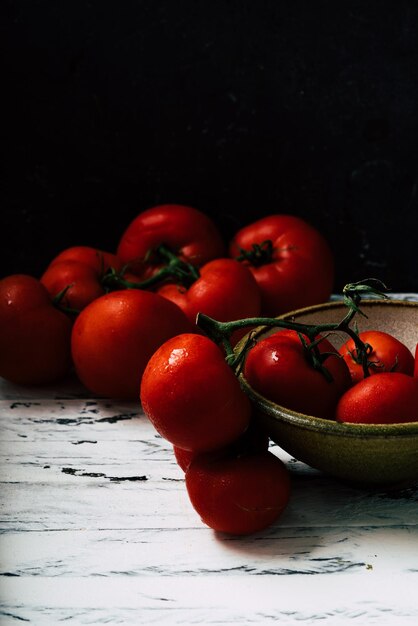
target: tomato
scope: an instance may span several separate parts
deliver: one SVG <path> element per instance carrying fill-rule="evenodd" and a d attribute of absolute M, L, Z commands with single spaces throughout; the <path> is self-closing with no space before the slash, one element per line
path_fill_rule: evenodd
<path fill-rule="evenodd" d="M 185 476 L 186 488 L 192 505 L 205 524 L 216 531 L 238 535 L 250 534 L 262 530 L 277 520 L 286 508 L 290 497 L 291 484 L 288 471 L 282 461 L 269 451 L 263 453 L 240 456 L 228 456 L 224 458 L 212 458 L 206 455 L 199 456 L 194 459 L 187 470 Z"/>
<path fill-rule="evenodd" d="M 292 330 L 281 330 L 261 340 L 248 352 L 244 366 L 244 376 L 253 389 L 267 398 L 281 405 L 297 412 L 333 420 L 336 405 L 340 396 L 351 384 L 350 374 L 345 362 L 327 339 L 323 338 L 318 345 L 319 353 L 331 353 L 322 363 L 331 375 L 333 380 L 329 381 L 320 370 L 314 368 L 307 355 L 307 351 L 296 332 Z"/>
<path fill-rule="evenodd" d="M 359 333 L 359 337 L 363 342 L 369 346 L 367 350 L 368 371 L 370 375 L 386 372 L 394 371 L 412 375 L 414 370 L 414 358 L 410 350 L 402 343 L 390 334 L 380 331 L 374 331 L 372 330 Z M 364 378 L 364 374 L 363 369 L 358 357 L 354 341 L 351 338 L 338 350 L 348 365 L 353 383 L 357 383 Z"/>
<path fill-rule="evenodd" d="M 65 250 L 55 257 L 42 275 L 40 280 L 53 298 L 68 287 L 61 301 L 62 305 L 77 312 L 82 310 L 92 301 L 105 293 L 101 280 L 103 276 L 111 267 L 118 271 L 122 269 L 121 261 L 113 254 L 85 246 L 76 246 Z"/>
<path fill-rule="evenodd" d="M 200 453 L 189 450 L 182 449 L 177 446 L 173 446 L 173 450 L 176 461 L 179 466 L 184 472 L 188 468 L 193 458 Z"/>
<path fill-rule="evenodd" d="M 237 232 L 230 243 L 229 255 L 234 258 L 238 258 L 249 267 L 258 282 L 261 292 L 261 313 L 266 316 L 276 316 L 288 311 L 327 301 L 331 295 L 334 279 L 334 257 L 329 245 L 321 233 L 302 219 L 293 216 L 276 214 L 267 216 L 244 227 Z"/>
<path fill-rule="evenodd" d="M 249 426 L 243 434 L 225 448 L 218 449 L 214 451 L 203 453 L 191 450 L 185 450 L 177 446 L 173 446 L 173 450 L 177 463 L 185 472 L 193 459 L 200 454 L 205 454 L 210 455 L 214 458 L 218 458 L 233 454 L 240 455 L 251 453 L 258 453 L 267 451 L 269 444 L 269 437 L 267 433 L 261 429 L 258 423 L 255 419 L 251 419 Z"/>
<path fill-rule="evenodd" d="M 100 283 L 96 270 L 87 265 L 74 261 L 62 261 L 55 263 L 47 268 L 40 278 L 41 283 L 45 286 L 51 297 L 55 297 L 65 289 L 65 293 L 59 302 L 65 307 L 71 309 L 76 313 L 82 310 L 92 301 L 105 293 Z"/>
<path fill-rule="evenodd" d="M 196 322 L 197 313 L 201 312 L 220 321 L 229 321 L 260 315 L 260 293 L 257 283 L 248 268 L 233 259 L 221 258 L 209 262 L 200 269 L 200 277 L 188 288 L 171 283 L 165 284 L 158 289 L 158 293 L 176 303 L 185 313 L 192 323 Z M 246 329 L 240 336 L 248 331 Z"/>
<path fill-rule="evenodd" d="M 418 345 L 417 343 L 415 351 L 414 368 L 414 376 L 417 377 L 418 377 Z"/>
<path fill-rule="evenodd" d="M 211 450 L 225 446 L 240 436 L 249 425 L 251 410 L 250 401 L 241 388 L 238 379 L 226 362 L 222 350 L 213 342 L 205 336 L 195 334 L 185 333 L 167 341 L 152 355 L 146 367 L 142 378 L 140 399 L 145 413 L 160 434 L 174 445 L 187 450 L 200 451 Z"/>
<path fill-rule="evenodd" d="M 62 251 L 51 261 L 50 265 L 60 262 L 67 261 L 75 261 L 87 265 L 96 270 L 98 274 L 102 275 L 111 268 L 121 271 L 122 265 L 117 255 L 112 253 L 88 246 L 73 246 Z"/>
<path fill-rule="evenodd" d="M 149 254 L 162 244 L 167 246 L 182 259 L 196 266 L 200 266 L 212 259 L 224 256 L 225 246 L 222 237 L 215 224 L 207 215 L 192 207 L 173 204 L 165 204 L 153 207 L 140 213 L 128 226 L 121 236 L 117 249 L 117 254 L 123 264 L 129 264 L 130 270 L 135 274 L 142 277 L 144 270 L 144 262 L 147 258 L 146 266 L 159 265 L 158 259 Z"/>
<path fill-rule="evenodd" d="M 373 424 L 385 424 L 418 421 L 418 379 L 403 373 L 391 372 L 385 372 L 376 376 L 372 376 L 365 378 L 353 386 L 343 394 L 338 403 L 336 410 L 336 421 L 344 422 Z"/>
<path fill-rule="evenodd" d="M 169 338 L 184 332 L 193 332 L 193 327 L 184 314 L 178 307 L 164 298 L 152 292 L 136 290 L 120 290 L 103 295 L 92 302 L 78 315 L 74 323 L 71 342 L 72 355 L 77 375 L 86 388 L 98 396 L 126 399 L 139 399 L 140 385 L 142 374 L 149 359 L 156 349 Z"/>
<path fill-rule="evenodd" d="M 14 383 L 24 385 L 34 385 L 50 383 L 62 378 L 69 372 L 71 365 L 70 343 L 72 323 L 68 316 L 54 306 L 46 289 L 36 278 L 28 275 L 17 274 L 8 276 L 0 280 L 0 376 Z"/>

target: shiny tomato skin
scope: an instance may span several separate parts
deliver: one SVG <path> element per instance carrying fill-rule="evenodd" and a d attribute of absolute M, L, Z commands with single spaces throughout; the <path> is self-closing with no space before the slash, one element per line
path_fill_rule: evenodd
<path fill-rule="evenodd" d="M 196 320 L 196 315 L 200 312 L 223 322 L 260 315 L 260 293 L 257 283 L 248 268 L 233 259 L 221 258 L 209 262 L 200 269 L 200 277 L 187 289 L 174 284 L 166 284 L 158 289 L 158 293 L 176 303 L 185 313 L 193 324 Z"/>
<path fill-rule="evenodd" d="M 294 411 L 327 419 L 333 419 L 336 405 L 340 396 L 351 384 L 349 370 L 344 360 L 339 356 L 337 351 L 325 337 L 318 345 L 320 352 L 332 352 L 332 356 L 327 357 L 323 364 L 329 371 L 333 378 L 332 382 L 328 381 L 322 372 L 313 367 L 306 356 L 304 347 L 297 333 L 292 330 L 281 330 L 259 341 L 248 353 L 244 367 L 244 376 L 253 389 L 278 404 Z"/>
<path fill-rule="evenodd" d="M 184 260 L 196 266 L 200 266 L 212 259 L 224 256 L 225 252 L 225 245 L 217 227 L 211 218 L 202 212 L 192 207 L 174 204 L 163 204 L 148 209 L 140 213 L 130 223 L 120 238 L 117 249 L 117 255 L 123 264 L 128 264 L 131 271 L 139 276 L 143 275 L 144 267 L 144 260 L 150 252 L 162 244 L 167 246 Z M 152 256 L 147 263 L 148 269 L 153 263 Z"/>
<path fill-rule="evenodd" d="M 69 373 L 71 366 L 70 341 L 72 324 L 69 317 L 54 307 L 47 291 L 37 278 L 27 275 L 20 274 L 7 276 L 0 281 L 0 376 L 16 384 L 25 385 L 40 385 L 55 382 Z"/>
<path fill-rule="evenodd" d="M 276 316 L 289 311 L 327 301 L 332 293 L 335 271 L 335 266 L 333 253 L 328 243 L 320 232 L 305 221 L 295 216 L 278 214 L 266 216 L 244 227 L 236 233 L 229 245 L 229 255 L 234 258 L 238 257 L 242 250 L 250 251 L 255 243 L 259 245 L 269 239 L 273 246 L 273 254 L 271 260 L 258 264 L 243 260 L 250 268 L 259 285 L 261 293 L 261 314 L 268 316 Z"/>
<path fill-rule="evenodd" d="M 264 529 L 274 523 L 284 511 L 289 501 L 291 488 L 289 473 L 281 460 L 270 452 L 265 452 L 248 456 L 213 459 L 207 456 L 198 456 L 191 463 L 185 474 L 186 488 L 192 505 L 201 518 L 202 522 L 216 531 L 236 535 L 248 535 Z"/>
<path fill-rule="evenodd" d="M 205 336 L 186 333 L 166 341 L 152 356 L 146 367 L 142 378 L 140 399 L 145 413 L 161 436 L 182 449 L 204 452 L 226 446 L 242 435 L 249 425 L 251 410 L 250 401 L 241 388 L 237 378 L 226 362 L 223 353 L 217 345 Z"/>
<path fill-rule="evenodd" d="M 193 328 L 184 314 L 177 306 L 155 293 L 137 290 L 120 290 L 103 295 L 92 302 L 77 316 L 73 328 L 71 346 L 76 373 L 87 389 L 99 396 L 132 400 L 139 399 L 141 377 L 149 358 L 157 348 L 169 338 L 183 332 L 193 332 Z"/>
<path fill-rule="evenodd" d="M 365 344 L 369 344 L 372 349 L 368 355 L 368 361 L 371 365 L 367 368 L 370 375 L 393 371 L 413 375 L 414 367 L 414 358 L 411 352 L 404 344 L 394 337 L 386 332 L 370 330 L 359 333 L 359 337 Z M 351 338 L 338 350 L 348 365 L 353 383 L 357 383 L 364 378 L 364 373 L 361 364 L 357 362 L 357 353 L 354 342 Z"/>
<path fill-rule="evenodd" d="M 370 376 L 355 384 L 342 395 L 336 409 L 336 421 L 343 422 L 369 424 L 385 424 L 411 422 L 418 421 L 418 379 L 403 373 L 385 372 L 376 376 Z"/>

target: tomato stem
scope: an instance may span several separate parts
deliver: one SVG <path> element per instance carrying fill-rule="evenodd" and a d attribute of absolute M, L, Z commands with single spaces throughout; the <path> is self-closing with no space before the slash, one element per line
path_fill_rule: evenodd
<path fill-rule="evenodd" d="M 274 248 L 273 247 L 273 242 L 270 240 L 266 240 L 259 244 L 257 243 L 252 244 L 252 248 L 248 250 L 240 248 L 240 254 L 236 258 L 237 261 L 246 261 L 255 267 L 261 266 L 271 262 L 273 257 Z"/>
<path fill-rule="evenodd" d="M 273 262 L 273 256 L 286 251 L 296 249 L 296 246 L 292 245 L 274 249 L 272 240 L 266 240 L 259 244 L 257 243 L 252 244 L 251 249 L 247 250 L 243 248 L 239 248 L 240 253 L 236 258 L 237 261 L 245 261 L 254 267 L 259 267 L 267 264 Z"/>
<path fill-rule="evenodd" d="M 167 280 L 171 280 L 187 288 L 191 286 L 200 276 L 199 270 L 196 267 L 180 258 L 165 245 L 162 244 L 153 251 L 149 251 L 146 256 L 148 260 L 152 254 L 157 255 L 157 258 L 162 261 L 163 265 L 156 273 L 149 278 L 138 282 L 128 280 L 123 277 L 123 273 L 118 273 L 112 268 L 103 278 L 102 283 L 106 288 L 111 289 L 125 288 L 128 289 L 147 289 L 153 286 L 163 283 Z"/>
<path fill-rule="evenodd" d="M 70 283 L 59 292 L 52 298 L 52 302 L 55 307 L 61 311 L 67 314 L 74 315 L 79 315 L 80 311 L 67 306 L 63 304 L 63 300 L 68 290 L 72 287 L 74 283 Z"/>
<path fill-rule="evenodd" d="M 388 298 L 384 292 L 374 285 L 385 285 L 376 279 L 366 279 L 357 283 L 350 283 L 343 288 L 343 302 L 348 307 L 348 311 L 341 321 L 319 324 L 309 324 L 299 323 L 291 320 L 265 317 L 255 317 L 225 322 L 218 321 L 202 313 L 198 313 L 196 323 L 215 343 L 220 344 L 225 348 L 227 362 L 234 369 L 242 365 L 245 354 L 251 347 L 252 342 L 248 341 L 238 353 L 234 352 L 230 341 L 232 333 L 237 330 L 249 327 L 260 326 L 266 328 L 278 328 L 292 330 L 298 333 L 305 347 L 310 353 L 311 362 L 315 368 L 321 370 L 327 378 L 329 372 L 324 372 L 325 368 L 321 355 L 318 349 L 318 335 L 328 332 L 346 332 L 354 342 L 359 360 L 362 366 L 365 377 L 369 376 L 367 345 L 359 337 L 357 332 L 349 326 L 357 313 L 367 317 L 360 309 L 362 294 L 371 295 L 386 299 Z M 309 343 L 302 338 L 307 336 Z"/>

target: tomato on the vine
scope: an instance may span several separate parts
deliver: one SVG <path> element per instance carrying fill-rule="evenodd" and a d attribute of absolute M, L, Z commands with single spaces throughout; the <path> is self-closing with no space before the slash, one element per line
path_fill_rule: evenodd
<path fill-rule="evenodd" d="M 203 313 L 220 321 L 228 321 L 258 316 L 260 312 L 260 293 L 257 283 L 249 270 L 237 261 L 227 258 L 220 258 L 206 263 L 199 271 L 200 277 L 187 288 L 173 283 L 167 283 L 158 288 L 157 292 L 175 303 L 183 310 L 193 324 L 198 313 Z"/>
<path fill-rule="evenodd" d="M 414 370 L 414 358 L 409 348 L 393 336 L 385 332 L 381 331 L 370 330 L 359 333 L 359 338 L 366 345 L 367 357 L 367 368 L 369 375 L 379 374 L 385 372 L 398 372 L 412 375 Z M 353 383 L 357 383 L 364 378 L 364 371 L 353 339 L 350 339 L 338 350 L 348 365 Z"/>
<path fill-rule="evenodd" d="M 204 523 L 215 531 L 238 535 L 246 535 L 262 530 L 277 520 L 286 508 L 290 497 L 291 486 L 289 474 L 283 462 L 271 452 L 264 452 L 240 456 L 228 455 L 224 457 L 212 457 L 208 455 L 199 455 L 192 461 L 185 474 L 186 488 L 192 505 Z"/>
<path fill-rule="evenodd" d="M 86 246 L 74 246 L 63 251 L 54 258 L 41 276 L 40 280 L 51 296 L 55 297 L 64 292 L 60 304 L 78 313 L 91 302 L 106 292 L 101 280 L 110 267 L 119 272 L 122 268 L 121 262 L 114 254 Z"/>
<path fill-rule="evenodd" d="M 162 244 L 166 246 L 183 260 L 195 266 L 200 266 L 212 259 L 224 256 L 225 252 L 225 246 L 221 235 L 213 220 L 202 212 L 192 207 L 174 204 L 165 204 L 152 207 L 142 212 L 133 219 L 121 236 L 117 248 L 117 254 L 123 264 L 128 264 L 130 271 L 139 276 L 148 275 L 152 267 L 158 268 L 161 263 L 152 253 Z"/>
<path fill-rule="evenodd" d="M 261 293 L 261 311 L 263 315 L 278 315 L 288 311 L 327 301 L 331 295 L 334 279 L 334 258 L 330 247 L 322 234 L 315 228 L 300 218 L 289 215 L 274 214 L 264 217 L 240 229 L 230 242 L 229 255 L 238 259 L 249 267 L 258 282 Z"/>
<path fill-rule="evenodd" d="M 195 451 L 207 451 L 226 446 L 240 436 L 248 428 L 251 412 L 251 405 L 248 397 L 242 390 L 237 378 L 225 360 L 223 351 L 213 342 L 203 335 L 185 333 L 168 340 L 152 355 L 142 376 L 140 397 L 143 409 L 157 431 L 166 439 L 179 448 Z"/>
<path fill-rule="evenodd" d="M 194 332 L 195 329 L 181 310 L 173 303 L 153 292 L 137 290 L 121 290 L 103 295 L 91 302 L 77 317 L 74 323 L 71 342 L 72 354 L 77 375 L 86 388 L 100 396 L 127 399 L 139 399 L 141 377 L 149 359 L 158 347 L 171 337 L 183 332 Z"/>
<path fill-rule="evenodd" d="M 391 372 L 385 372 L 376 376 L 370 376 L 355 384 L 342 395 L 336 408 L 336 420 L 342 422 L 373 424 L 385 424 L 418 421 L 418 379 L 403 373 Z"/>
<path fill-rule="evenodd" d="M 325 337 L 317 345 L 320 363 L 326 370 L 325 372 L 314 366 L 312 359 L 315 355 L 308 347 L 311 343 L 306 336 L 304 340 L 305 346 L 297 332 L 285 329 L 277 332 L 259 341 L 247 354 L 243 372 L 245 378 L 253 389 L 267 398 L 289 409 L 306 414 L 328 419 L 333 419 L 337 400 L 351 384 L 350 374 L 347 366 L 334 347 Z"/>
<path fill-rule="evenodd" d="M 50 383 L 62 378 L 70 371 L 71 363 L 70 343 L 72 323 L 69 317 L 55 307 L 46 289 L 39 280 L 29 275 L 18 274 L 8 276 L 0 280 L 0 376 L 14 383 L 25 385 L 34 385 Z"/>

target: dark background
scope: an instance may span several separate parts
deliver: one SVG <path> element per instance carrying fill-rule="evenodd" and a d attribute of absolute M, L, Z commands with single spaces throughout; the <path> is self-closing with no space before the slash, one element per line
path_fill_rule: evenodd
<path fill-rule="evenodd" d="M 54 255 L 71 245 L 90 245 L 113 251 L 125 227 L 140 211 L 159 203 L 187 203 L 215 218 L 227 240 L 242 225 L 270 213 L 288 212 L 305 218 L 323 232 L 333 248 L 337 264 L 336 291 L 347 282 L 375 275 L 395 291 L 418 291 L 417 236 L 418 113 L 418 3 L 412 1 L 251 1 L 123 0 L 115 1 L 1 0 L 2 95 L 1 274 L 24 272 L 39 275 Z"/>

